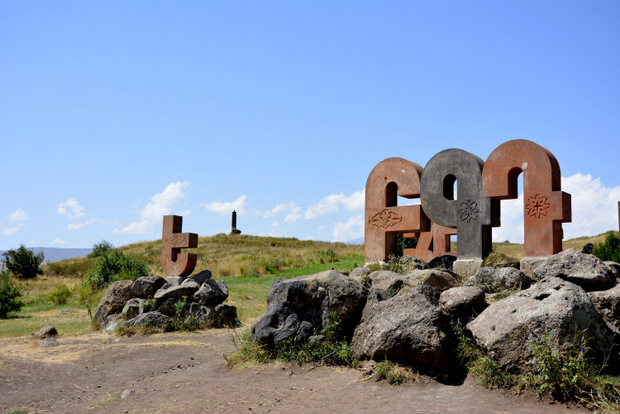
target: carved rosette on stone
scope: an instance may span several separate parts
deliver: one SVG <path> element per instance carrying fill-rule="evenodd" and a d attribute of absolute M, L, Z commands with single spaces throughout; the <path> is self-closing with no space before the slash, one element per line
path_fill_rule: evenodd
<path fill-rule="evenodd" d="M 412 233 L 430 230 L 430 223 L 422 211 L 420 205 L 408 206 L 397 206 L 398 195 L 405 198 L 418 198 L 420 194 L 420 179 L 422 172 L 422 167 L 415 163 L 395 157 L 384 160 L 375 166 L 367 180 L 365 194 L 366 199 L 365 216 L 365 254 L 367 262 L 386 260 L 389 255 L 396 252 L 396 237 L 398 233 Z"/>
<path fill-rule="evenodd" d="M 554 255 L 562 250 L 562 222 L 571 222 L 571 195 L 561 191 L 561 176 L 559 164 L 555 157 L 545 148 L 533 142 L 525 140 L 512 140 L 501 145 L 492 152 L 486 162 L 483 172 L 483 196 L 501 199 L 513 199 L 518 197 L 517 183 L 519 174 L 523 173 L 524 209 L 524 244 L 525 256 L 530 257 Z"/>
<path fill-rule="evenodd" d="M 427 164 L 422 175 L 420 196 L 424 212 L 433 223 L 448 227 L 456 227 L 458 234 L 458 259 L 483 259 L 491 252 L 491 227 L 499 225 L 499 201 L 491 198 L 482 196 L 482 170 L 484 163 L 479 157 L 459 149 L 449 149 L 436 154 Z M 455 183 L 457 187 L 456 198 L 454 190 Z"/>
<path fill-rule="evenodd" d="M 198 245 L 198 237 L 196 233 L 181 233 L 182 229 L 182 216 L 169 215 L 163 218 L 162 244 L 161 253 L 161 264 L 164 272 L 168 277 L 181 276 L 187 276 L 191 274 L 195 267 L 197 262 L 197 254 L 180 253 L 182 248 L 196 248 Z"/>

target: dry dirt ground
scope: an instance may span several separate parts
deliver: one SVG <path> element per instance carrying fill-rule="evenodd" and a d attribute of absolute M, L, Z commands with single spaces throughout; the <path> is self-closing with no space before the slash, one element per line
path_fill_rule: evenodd
<path fill-rule="evenodd" d="M 46 346 L 33 339 L 4 339 L 0 341 L 0 413 L 29 408 L 30 413 L 329 413 L 555 413 L 580 413 L 588 410 L 538 400 L 534 395 L 516 396 L 496 390 L 486 390 L 470 378 L 460 385 L 444 385 L 429 379 L 398 386 L 367 380 L 360 371 L 346 368 L 299 366 L 284 364 L 270 364 L 241 369 L 228 369 L 222 355 L 234 352 L 230 330 L 211 330 L 192 333 L 123 337 L 95 334 L 76 337 L 58 337 L 59 346 Z"/>

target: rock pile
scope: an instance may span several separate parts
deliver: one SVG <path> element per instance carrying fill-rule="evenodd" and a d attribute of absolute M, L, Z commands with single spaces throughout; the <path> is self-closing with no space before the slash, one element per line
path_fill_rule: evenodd
<path fill-rule="evenodd" d="M 134 280 L 123 280 L 112 283 L 105 292 L 95 312 L 95 318 L 104 331 L 111 333 L 118 327 L 148 328 L 168 326 L 174 318 L 186 319 L 191 317 L 200 327 L 235 327 L 240 325 L 237 315 L 236 307 L 222 304 L 228 297 L 228 289 L 224 281 L 211 279 L 211 272 L 207 270 L 190 277 L 175 277 L 145 276 Z"/>
<path fill-rule="evenodd" d="M 530 344 L 545 335 L 551 337 L 553 347 L 580 346 L 580 334 L 590 338 L 589 346 L 599 362 L 618 362 L 620 345 L 620 286 L 615 263 L 604 263 L 592 255 L 571 249 L 544 259 L 534 271 L 534 280 L 517 269 L 484 267 L 463 284 L 450 269 L 430 269 L 420 266 L 406 275 L 383 270 L 369 273 L 367 269 L 359 268 L 346 275 L 332 270 L 314 275 L 273 281 L 267 300 L 267 311 L 251 328 L 256 340 L 272 348 L 285 339 L 310 340 L 324 333 L 332 314 L 340 320 L 346 336 L 351 342 L 354 357 L 361 360 L 389 360 L 410 365 L 431 374 L 450 373 L 456 362 L 456 337 L 450 323 L 459 320 L 474 340 L 499 366 L 516 371 L 526 371 L 531 358 Z"/>

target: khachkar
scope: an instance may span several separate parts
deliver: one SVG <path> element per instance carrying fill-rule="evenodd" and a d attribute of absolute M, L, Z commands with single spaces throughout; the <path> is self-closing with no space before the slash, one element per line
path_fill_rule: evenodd
<path fill-rule="evenodd" d="M 164 272 L 168 277 L 181 276 L 187 276 L 191 274 L 195 267 L 197 262 L 197 254 L 180 253 L 182 248 L 196 248 L 198 245 L 198 237 L 196 233 L 181 233 L 182 229 L 182 216 L 169 215 L 163 217 L 162 243 L 161 254 L 161 264 Z"/>
<path fill-rule="evenodd" d="M 523 172 L 524 212 L 524 245 L 526 257 L 548 256 L 562 250 L 562 223 L 571 221 L 571 195 L 561 191 L 561 179 L 559 163 L 547 149 L 528 140 L 514 140 L 502 144 L 492 152 L 485 163 L 478 157 L 460 149 L 449 149 L 436 154 L 423 169 L 418 164 L 399 158 L 389 158 L 379 163 L 371 172 L 366 183 L 365 255 L 367 263 L 385 259 L 396 252 L 396 235 L 400 233 L 407 237 L 419 237 L 417 248 L 405 250 L 405 254 L 411 254 L 428 261 L 434 257 L 450 254 L 449 236 L 458 234 L 458 259 L 484 260 L 491 250 L 491 228 L 500 226 L 500 200 L 516 198 L 518 177 Z M 420 198 L 421 206 L 397 206 L 397 197 Z"/>

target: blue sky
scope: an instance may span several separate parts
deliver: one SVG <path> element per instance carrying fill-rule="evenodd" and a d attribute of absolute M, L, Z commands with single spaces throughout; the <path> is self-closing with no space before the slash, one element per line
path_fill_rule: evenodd
<path fill-rule="evenodd" d="M 283 236 L 344 242 L 363 235 L 363 190 L 369 173 L 379 161 L 396 155 L 424 166 L 433 155 L 446 148 L 461 148 L 484 159 L 501 143 L 514 139 L 529 139 L 547 148 L 556 156 L 562 169 L 563 189 L 573 195 L 573 223 L 563 225 L 566 237 L 592 235 L 618 228 L 620 133 L 620 3 L 616 1 L 268 1 L 0 1 L 0 250 L 19 246 L 90 247 L 103 238 L 118 246 L 161 237 L 161 217 L 166 214 L 184 215 L 184 231 L 207 235 L 230 231 L 231 209 L 239 211 L 238 227 L 246 234 Z M 494 240 L 522 241 L 522 204 L 502 202 L 502 227 L 494 230 Z"/>

